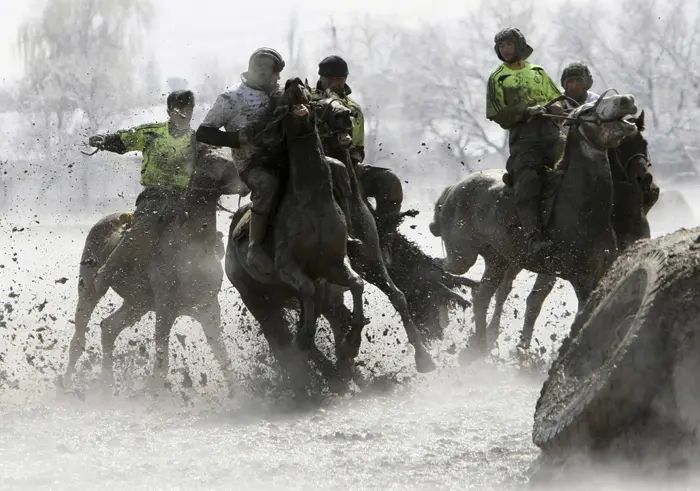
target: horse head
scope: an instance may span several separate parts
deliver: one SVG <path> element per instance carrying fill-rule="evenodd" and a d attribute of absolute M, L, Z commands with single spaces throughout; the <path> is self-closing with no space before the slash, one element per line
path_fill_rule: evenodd
<path fill-rule="evenodd" d="M 649 170 L 651 163 L 648 148 L 648 143 L 642 132 L 645 130 L 645 115 L 643 110 L 639 115 L 628 119 L 636 125 L 638 131 L 633 135 L 621 141 L 617 151 L 620 162 L 629 180 L 636 183 L 643 188 L 647 188 L 651 183 L 653 178 Z"/>
<path fill-rule="evenodd" d="M 311 92 L 300 78 L 290 78 L 284 85 L 284 90 L 280 98 L 280 105 L 275 111 L 280 120 L 285 128 L 287 135 L 291 137 L 298 136 L 303 132 L 314 128 L 315 121 L 311 109 Z"/>
<path fill-rule="evenodd" d="M 624 138 L 630 137 L 639 131 L 637 124 L 627 117 L 637 112 L 634 96 L 630 94 L 605 96 L 607 90 L 598 100 L 584 104 L 572 110 L 566 124 L 577 127 L 590 146 L 599 151 L 605 151 L 610 148 L 616 148 Z"/>
<path fill-rule="evenodd" d="M 337 148 L 341 150 L 347 150 L 352 144 L 352 136 L 353 124 L 351 116 L 352 112 L 345 105 L 340 97 L 332 91 L 328 90 L 324 93 L 324 97 L 314 103 L 315 116 L 319 122 L 319 134 L 325 144 L 330 148 Z"/>

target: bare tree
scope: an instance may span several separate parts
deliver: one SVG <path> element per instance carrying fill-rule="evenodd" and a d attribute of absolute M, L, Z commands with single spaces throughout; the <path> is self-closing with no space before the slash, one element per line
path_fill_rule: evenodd
<path fill-rule="evenodd" d="M 198 100 L 203 102 L 205 105 L 213 103 L 218 95 L 228 87 L 240 80 L 240 74 L 245 70 L 245 66 L 239 63 L 233 62 L 229 59 L 220 59 L 214 56 L 204 54 L 199 57 L 199 66 L 198 73 L 200 73 L 202 78 L 194 85 Z"/>
<path fill-rule="evenodd" d="M 299 76 L 303 78 L 306 71 L 303 39 L 301 39 L 299 31 L 299 20 L 297 12 L 294 11 L 290 18 L 287 34 L 287 46 L 288 54 L 286 66 L 288 72 L 295 76 Z"/>
<path fill-rule="evenodd" d="M 649 129 L 647 135 L 653 147 L 663 151 L 663 162 L 687 159 L 685 147 L 695 139 L 696 120 L 700 113 L 700 99 L 697 88 L 700 81 L 700 13 L 696 4 L 679 0 L 623 0 L 611 6 L 605 15 L 572 1 L 567 2 L 557 13 L 557 45 L 567 61 L 578 60 L 587 63 L 593 72 L 598 93 L 611 87 L 634 95 L 638 106 L 646 112 Z M 657 169 L 664 173 L 663 163 Z"/>
<path fill-rule="evenodd" d="M 96 130 L 109 118 L 122 111 L 135 101 L 125 100 L 125 86 L 137 89 L 126 93 L 137 93 L 145 87 L 137 85 L 139 66 L 133 61 L 143 54 L 143 36 L 148 28 L 152 8 L 149 0 L 48 0 L 40 14 L 23 25 L 19 30 L 18 45 L 23 58 L 25 71 L 24 84 L 20 88 L 19 103 L 22 110 L 39 116 L 48 124 L 47 131 L 63 136 L 69 133 L 75 110 L 81 110 L 90 130 Z"/>
<path fill-rule="evenodd" d="M 365 160 L 374 164 L 391 157 L 392 148 L 399 140 L 390 132 L 386 120 L 396 120 L 401 109 L 399 103 L 396 78 L 398 74 L 394 57 L 401 39 L 401 33 L 399 29 L 380 19 L 367 15 L 358 19 L 354 19 L 346 25 L 339 27 L 331 17 L 326 31 L 327 41 L 325 49 L 316 53 L 316 59 L 320 60 L 326 56 L 333 54 L 341 56 L 348 62 L 349 68 L 348 84 L 352 90 L 352 97 L 360 104 L 365 120 Z"/>
<path fill-rule="evenodd" d="M 444 146 L 469 170 L 474 170 L 478 161 L 486 159 L 491 155 L 500 155 L 503 160 L 508 156 L 507 133 L 485 118 L 487 84 L 489 76 L 500 62 L 494 52 L 494 36 L 500 29 L 510 26 L 518 27 L 525 35 L 529 43 L 535 47 L 535 63 L 547 66 L 550 62 L 547 46 L 549 40 L 546 32 L 538 28 L 536 21 L 538 12 L 533 1 L 520 3 L 517 10 L 502 10 L 493 4 L 482 1 L 477 8 L 459 21 L 456 28 L 449 29 L 444 26 L 428 26 L 418 33 L 406 33 L 401 44 L 403 48 L 401 59 L 405 60 L 403 80 L 404 99 L 412 117 L 423 125 L 424 132 Z"/>

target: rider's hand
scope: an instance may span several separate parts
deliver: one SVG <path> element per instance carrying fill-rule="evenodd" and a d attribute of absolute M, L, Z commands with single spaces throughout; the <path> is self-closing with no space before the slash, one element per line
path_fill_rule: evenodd
<path fill-rule="evenodd" d="M 105 135 L 98 134 L 93 136 L 89 137 L 89 145 L 95 148 L 102 149 L 103 149 L 105 142 Z"/>
<path fill-rule="evenodd" d="M 526 117 L 531 118 L 535 116 L 542 115 L 547 113 L 547 109 L 543 106 L 542 105 L 538 105 L 536 106 L 528 107 L 525 111 Z"/>
<path fill-rule="evenodd" d="M 549 108 L 549 113 L 553 114 L 554 115 L 561 115 L 563 112 L 563 108 L 560 104 L 556 103 L 552 104 Z"/>

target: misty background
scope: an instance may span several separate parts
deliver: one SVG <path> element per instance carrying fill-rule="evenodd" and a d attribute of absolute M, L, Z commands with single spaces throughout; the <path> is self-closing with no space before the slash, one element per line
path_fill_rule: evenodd
<path fill-rule="evenodd" d="M 700 108 L 699 80 L 700 38 L 698 6 L 681 0 L 561 1 L 518 2 L 471 1 L 465 6 L 446 1 L 403 1 L 397 11 L 386 1 L 320 2 L 222 2 L 207 0 L 192 3 L 157 0 L 42 0 L 0 7 L 3 77 L 0 89 L 0 160 L 1 170 L 0 209 L 5 213 L 66 214 L 113 211 L 132 207 L 139 188 L 140 155 L 122 157 L 104 152 L 88 158 L 78 152 L 89 135 L 165 119 L 165 94 L 184 87 L 194 90 L 198 101 L 192 126 L 196 127 L 220 91 L 237 82 L 253 49 L 267 45 L 281 52 L 287 63 L 281 80 L 298 75 L 315 84 L 318 61 L 330 54 L 341 54 L 350 64 L 349 86 L 366 113 L 367 163 L 394 169 L 406 183 L 406 195 L 434 199 L 441 188 L 480 168 L 503 167 L 507 156 L 506 133 L 484 117 L 487 76 L 500 64 L 493 50 L 493 35 L 507 24 L 519 27 L 535 50 L 530 61 L 542 65 L 557 83 L 564 65 L 572 60 L 586 61 L 594 75 L 593 91 L 600 93 L 609 88 L 632 93 L 645 111 L 654 173 L 663 190 L 679 189 L 683 193 L 698 180 L 695 122 Z"/>

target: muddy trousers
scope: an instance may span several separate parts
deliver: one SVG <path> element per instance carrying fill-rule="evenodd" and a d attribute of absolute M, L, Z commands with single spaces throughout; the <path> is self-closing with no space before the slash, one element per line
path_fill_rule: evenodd
<path fill-rule="evenodd" d="M 279 194 L 280 182 L 278 175 L 272 171 L 261 166 L 252 168 L 241 173 L 241 177 L 251 191 L 251 201 L 252 205 L 249 229 L 249 243 L 247 261 L 249 265 L 263 275 L 270 275 L 274 270 L 274 261 L 262 247 L 267 232 L 270 217 Z"/>
<path fill-rule="evenodd" d="M 117 245 L 98 272 L 97 281 L 102 285 L 109 284 L 115 274 L 126 266 L 134 263 L 145 256 L 151 254 L 153 247 L 166 227 L 184 203 L 185 189 L 146 187 L 137 199 L 135 208 L 130 227 L 125 231 Z"/>
<path fill-rule="evenodd" d="M 401 209 L 403 198 L 403 191 L 400 179 L 390 169 L 359 164 L 356 167 L 356 173 L 362 187 L 364 196 L 374 198 L 376 202 L 375 216 L 382 249 L 387 262 L 391 263 L 391 252 L 397 232 L 398 220 L 398 215 Z"/>
<path fill-rule="evenodd" d="M 543 239 L 541 216 L 542 197 L 543 183 L 545 178 L 544 171 L 539 172 L 530 167 L 524 167 L 513 173 L 513 179 L 516 208 L 521 226 L 524 234 L 528 242 L 528 254 L 537 254 L 548 249 L 552 244 Z"/>

